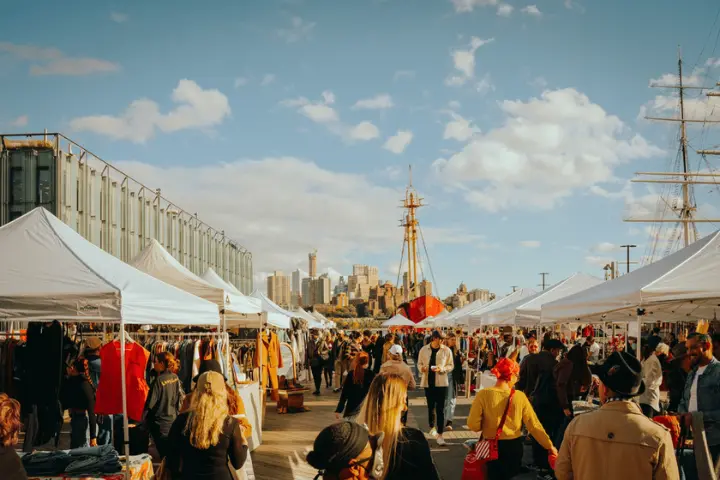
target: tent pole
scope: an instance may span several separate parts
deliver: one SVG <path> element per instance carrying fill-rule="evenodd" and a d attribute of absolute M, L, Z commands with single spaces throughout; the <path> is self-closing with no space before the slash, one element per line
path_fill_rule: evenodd
<path fill-rule="evenodd" d="M 641 350 L 642 346 L 641 334 L 642 318 L 639 314 L 637 317 L 637 350 L 636 355 L 638 360 L 642 361 L 642 354 Z"/>
<path fill-rule="evenodd" d="M 125 332 L 125 326 L 123 318 L 121 316 L 120 327 L 120 333 L 121 373 L 121 389 L 123 413 L 123 439 L 125 459 L 125 480 L 130 480 L 130 464 L 129 459 L 130 455 L 129 442 L 129 430 L 127 406 L 126 372 L 126 358 L 125 347 L 126 343 Z"/>

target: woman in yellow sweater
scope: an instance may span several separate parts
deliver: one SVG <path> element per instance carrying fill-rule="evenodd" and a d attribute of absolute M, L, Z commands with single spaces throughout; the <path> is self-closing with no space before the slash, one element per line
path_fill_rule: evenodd
<path fill-rule="evenodd" d="M 537 417 L 525 394 L 515 390 L 498 443 L 499 460 L 487 463 L 488 478 L 495 480 L 508 480 L 519 474 L 521 469 L 523 452 L 523 440 L 522 428 L 523 423 L 535 440 L 552 454 L 557 455 L 557 451 Z M 491 372 L 497 377 L 496 386 L 478 391 L 474 400 L 467 422 L 469 429 L 474 432 L 481 432 L 484 439 L 494 439 L 510 396 L 519 374 L 519 365 L 513 360 L 504 357 Z"/>

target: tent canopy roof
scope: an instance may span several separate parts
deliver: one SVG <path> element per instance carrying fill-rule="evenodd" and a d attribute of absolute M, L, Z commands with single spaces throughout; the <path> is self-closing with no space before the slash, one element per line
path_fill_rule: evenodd
<path fill-rule="evenodd" d="M 382 323 L 382 327 L 390 327 L 403 326 L 416 327 L 415 323 L 400 314 L 396 314 L 396 315 Z"/>
<path fill-rule="evenodd" d="M 475 310 L 467 316 L 467 323 L 470 328 L 478 328 L 482 326 L 483 315 L 487 313 L 503 307 L 535 294 L 537 292 L 532 289 L 521 288 L 504 297 L 495 299 L 494 301 L 487 303 Z"/>
<path fill-rule="evenodd" d="M 720 232 L 715 232 L 676 252 L 659 260 L 613 280 L 601 283 L 594 287 L 543 305 L 542 310 L 542 323 L 554 323 L 578 320 L 591 321 L 628 321 L 636 318 L 637 307 L 645 308 L 645 320 L 649 322 L 662 321 L 687 321 L 703 318 L 710 319 L 714 318 L 720 293 L 720 277 L 717 273 L 720 268 Z"/>
<path fill-rule="evenodd" d="M 165 283 L 134 268 L 89 242 L 45 209 L 40 207 L 0 228 L 0 241 L 4 257 L 0 265 L 0 316 L 30 320 L 100 321 L 139 324 L 219 325 L 220 319 L 216 305 Z"/>
<path fill-rule="evenodd" d="M 142 252 L 131 263 L 135 268 L 169 284 L 214 303 L 224 312 L 226 323 L 232 326 L 260 326 L 262 312 L 259 305 L 249 301 L 241 295 L 237 295 L 229 291 L 224 284 L 214 285 L 193 273 L 178 261 L 156 240 L 152 239 Z"/>
<path fill-rule="evenodd" d="M 272 325 L 276 327 L 286 329 L 290 328 L 290 319 L 296 316 L 296 315 L 282 308 L 270 300 L 266 295 L 256 289 L 250 296 L 261 302 L 261 307 L 267 314 L 268 324 Z"/>
<path fill-rule="evenodd" d="M 576 273 L 540 292 L 499 308 L 490 311 L 483 315 L 482 324 L 487 325 L 538 325 L 541 320 L 541 308 L 544 304 L 590 288 L 603 282 L 600 278 L 582 273 Z"/>

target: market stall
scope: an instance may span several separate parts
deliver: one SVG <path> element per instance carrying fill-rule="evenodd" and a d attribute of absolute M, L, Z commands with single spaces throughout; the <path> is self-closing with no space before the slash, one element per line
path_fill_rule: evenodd
<path fill-rule="evenodd" d="M 3 260 L 0 264 L 0 319 L 35 322 L 43 335 L 46 328 L 49 336 L 54 334 L 53 326 L 59 322 L 119 324 L 119 336 L 113 343 L 112 353 L 118 357 L 114 362 L 118 367 L 117 373 L 109 367 L 101 385 L 118 392 L 120 409 L 115 413 L 122 414 L 125 457 L 129 457 L 128 398 L 128 350 L 134 355 L 142 352 L 126 337 L 125 324 L 167 325 L 171 324 L 219 326 L 220 318 L 216 305 L 156 279 L 130 266 L 87 241 L 45 209 L 38 208 L 0 228 L 0 243 L 3 253 Z M 50 408 L 57 400 L 59 382 L 39 382 L 38 378 L 33 378 L 34 391 L 27 401 L 32 404 L 32 412 L 38 412 L 38 419 L 42 420 L 40 409 Z M 62 357 L 58 356 L 55 370 L 46 365 L 45 369 L 53 379 L 63 372 Z M 130 473 L 126 468 L 125 477 L 130 479 Z M 36 439 L 30 438 L 30 444 L 37 443 Z M 47 328 L 47 322 L 55 322 Z"/>
<path fill-rule="evenodd" d="M 498 298 L 493 301 L 481 306 L 474 311 L 465 313 L 465 314 L 457 319 L 456 322 L 461 325 L 468 325 L 470 329 L 479 328 L 483 326 L 482 321 L 483 315 L 489 312 L 501 309 L 508 305 L 509 305 L 522 299 L 536 294 L 536 290 L 521 288 L 502 298 Z"/>
<path fill-rule="evenodd" d="M 540 321 L 544 324 L 554 324 L 581 321 L 589 323 L 635 323 L 638 343 L 637 356 L 641 355 L 640 341 L 642 323 L 690 321 L 715 318 L 720 298 L 720 277 L 717 273 L 720 262 L 720 232 L 716 232 L 664 258 L 610 281 L 603 282 L 588 289 L 542 305 Z"/>

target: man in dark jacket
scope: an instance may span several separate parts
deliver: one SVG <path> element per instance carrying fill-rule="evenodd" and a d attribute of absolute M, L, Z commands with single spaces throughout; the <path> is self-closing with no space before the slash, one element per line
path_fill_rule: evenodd
<path fill-rule="evenodd" d="M 543 341 L 542 351 L 535 355 L 530 355 L 524 363 L 525 369 L 521 372 L 516 388 L 523 391 L 531 401 L 539 420 L 548 435 L 553 438 L 562 421 L 562 412 L 558 404 L 553 371 L 558 362 L 557 358 L 564 347 L 559 340 L 550 338 Z M 539 478 L 550 472 L 546 449 L 539 444 L 533 439 L 532 443 L 534 463 L 539 468 Z"/>
<path fill-rule="evenodd" d="M 374 347 L 372 354 L 373 362 L 373 372 L 377 375 L 379 372 L 383 362 L 382 361 L 384 350 L 385 339 L 382 335 L 378 335 Z"/>

